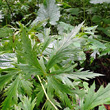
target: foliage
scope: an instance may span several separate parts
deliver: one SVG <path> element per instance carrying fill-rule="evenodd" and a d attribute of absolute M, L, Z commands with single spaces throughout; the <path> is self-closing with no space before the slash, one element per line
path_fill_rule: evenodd
<path fill-rule="evenodd" d="M 36 7 L 34 4 L 35 8 L 40 8 L 38 11 L 33 10 L 38 14 L 36 18 L 33 22 L 33 18 L 29 20 L 30 13 L 28 13 L 29 9 L 37 0 L 28 0 L 28 2 L 20 0 L 17 4 L 16 2 L 12 0 L 8 2 L 10 5 L 14 3 L 16 8 L 12 8 L 13 12 L 18 9 L 19 14 L 22 9 L 22 14 L 27 15 L 26 19 L 25 18 L 21 19 L 21 22 L 14 22 L 14 25 L 7 25 L 1 28 L 0 29 L 0 90 L 2 94 L 4 99 L 1 103 L 1 110 L 48 110 L 56 110 L 60 109 L 69 110 L 88 110 L 93 109 L 97 106 L 102 105 L 99 109 L 103 108 L 103 104 L 109 104 L 110 102 L 109 94 L 110 90 L 110 86 L 109 83 L 105 89 L 102 85 L 96 92 L 95 83 L 89 87 L 89 80 L 99 76 L 104 76 L 101 74 L 92 72 L 88 70 L 82 69 L 84 68 L 76 69 L 78 65 L 83 65 L 87 58 L 86 52 L 91 52 L 90 58 L 89 60 L 91 64 L 97 56 L 102 56 L 110 53 L 109 43 L 99 38 L 99 35 L 94 34 L 96 33 L 97 26 L 88 27 L 85 25 L 86 21 L 81 23 L 77 26 L 71 25 L 70 20 L 68 25 L 66 19 L 64 21 L 64 16 L 71 16 L 81 16 L 78 8 L 74 8 L 69 4 L 75 2 L 70 0 L 68 4 L 65 0 L 64 2 L 52 0 L 45 0 L 38 3 L 43 3 Z M 2 10 L 5 9 L 6 4 L 2 0 L 3 6 Z M 98 22 L 97 18 L 93 17 L 92 20 Z M 23 25 L 23 19 L 25 20 L 29 18 Z M 8 18 L 4 16 L 3 22 Z M 61 3 L 59 8 L 56 3 Z M 25 8 L 17 8 L 22 6 L 23 4 Z M 78 22 L 81 22 L 81 18 L 79 18 Z M 82 4 L 85 1 L 81 1 Z M 90 3 L 87 0 L 86 3 Z M 84 17 L 85 19 L 85 12 Z M 17 21 L 16 19 L 13 20 Z"/>

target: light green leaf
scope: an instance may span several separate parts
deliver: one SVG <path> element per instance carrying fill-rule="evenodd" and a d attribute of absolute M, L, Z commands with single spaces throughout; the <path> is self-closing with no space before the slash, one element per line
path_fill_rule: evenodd
<path fill-rule="evenodd" d="M 0 56 L 0 68 L 4 69 L 5 68 L 10 68 L 15 67 L 10 63 L 16 62 L 17 62 L 17 61 L 16 57 L 14 53 L 6 53 L 1 55 Z"/>
<path fill-rule="evenodd" d="M 82 22 L 81 24 L 74 28 L 70 34 L 69 33 L 68 37 L 63 37 L 65 38 L 59 41 L 57 41 L 57 43 L 55 47 L 52 51 L 48 62 L 47 65 L 47 70 L 51 68 L 54 64 L 60 62 L 60 61 L 66 59 L 64 58 L 68 58 L 74 55 L 73 51 L 74 53 L 76 49 L 72 47 L 73 48 L 68 47 L 73 43 L 73 39 L 75 36 L 79 31 L 83 24 Z"/>
<path fill-rule="evenodd" d="M 38 21 L 42 21 L 46 19 L 48 19 L 50 24 L 53 25 L 55 25 L 57 21 L 58 21 L 60 16 L 60 12 L 59 9 L 55 3 L 55 0 L 46 0 L 44 5 L 43 3 L 42 5 L 41 3 L 40 8 L 38 11 L 38 17 L 35 19 Z M 45 26 L 47 23 L 48 22 L 45 22 Z"/>
<path fill-rule="evenodd" d="M 57 27 L 58 32 L 60 35 L 64 35 L 64 33 L 70 33 L 72 31 L 73 27 L 72 25 L 64 23 L 65 22 L 60 22 Z"/>

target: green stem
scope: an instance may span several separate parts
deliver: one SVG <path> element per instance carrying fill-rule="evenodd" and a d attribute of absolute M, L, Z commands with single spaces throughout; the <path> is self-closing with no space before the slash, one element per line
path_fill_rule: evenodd
<path fill-rule="evenodd" d="M 58 109 L 54 104 L 49 98 L 47 94 L 43 84 L 42 83 L 42 82 L 38 74 L 37 76 L 39 81 L 41 85 L 45 95 L 47 99 L 52 105 L 55 109 L 55 110 L 59 110 Z"/>

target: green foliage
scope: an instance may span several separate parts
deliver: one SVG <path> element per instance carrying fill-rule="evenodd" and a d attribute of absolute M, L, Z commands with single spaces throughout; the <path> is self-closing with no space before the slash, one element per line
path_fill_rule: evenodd
<path fill-rule="evenodd" d="M 32 100 L 32 99 L 25 96 L 23 96 L 20 98 L 21 102 L 17 105 L 19 106 L 15 106 L 15 110 L 17 109 L 18 110 L 22 110 L 20 109 L 27 110 L 33 110 L 36 103 L 35 104 L 36 99 Z"/>
<path fill-rule="evenodd" d="M 71 60 L 75 64 L 73 59 L 75 56 L 76 52 L 80 51 L 82 50 L 78 48 L 80 47 L 75 44 L 74 46 L 74 42 L 78 39 L 79 41 L 80 39 L 76 38 L 81 34 L 78 34 L 78 33 L 80 29 L 83 25 L 83 23 L 81 23 L 81 24 L 77 26 L 72 30 L 71 29 L 71 33 L 65 33 L 66 37 L 62 36 L 58 39 L 59 36 L 56 36 L 56 38 L 53 38 L 49 36 L 50 31 L 51 30 L 47 29 L 45 34 L 43 37 L 41 42 L 36 44 L 36 43 L 32 44 L 32 40 L 36 40 L 29 37 L 31 33 L 26 27 L 21 24 L 20 25 L 20 29 L 19 40 L 17 41 L 19 45 L 15 46 L 16 57 L 17 61 L 11 59 L 11 54 L 8 55 L 9 56 L 10 55 L 10 57 L 1 58 L 6 64 L 6 66 L 2 67 L 1 68 L 1 73 L 4 72 L 8 73 L 7 74 L 1 75 L 0 79 L 2 86 L 1 84 L 1 89 L 6 88 L 6 92 L 5 95 L 7 96 L 4 101 L 2 105 L 2 109 L 4 110 L 8 110 L 8 108 L 18 107 L 20 109 L 26 109 L 26 107 L 33 107 L 34 107 L 35 102 L 37 105 L 35 106 L 39 107 L 42 102 L 43 104 L 42 109 L 50 109 L 54 110 L 55 109 L 68 107 L 71 109 L 76 108 L 72 105 L 70 97 L 73 97 L 73 95 L 77 94 L 78 88 L 72 83 L 75 83 L 75 79 L 76 81 L 81 79 L 88 80 L 97 76 L 101 76 L 100 74 L 94 73 L 87 71 L 79 71 L 73 72 L 73 68 L 76 66 L 71 64 Z M 27 98 L 23 95 L 27 95 L 26 94 L 31 97 L 32 94 L 37 98 L 37 102 L 33 101 L 33 106 L 31 106 L 31 98 L 27 101 L 26 102 Z M 34 46 L 35 46 L 39 47 L 40 53 L 36 53 L 36 50 L 34 50 Z M 21 98 L 21 103 L 17 106 L 16 106 L 21 95 L 25 98 Z M 89 43 L 92 40 L 93 45 L 95 45 L 95 41 L 91 39 L 91 40 L 88 39 Z M 10 66 L 6 67 L 8 63 L 9 63 L 14 66 Z M 104 47 L 100 47 L 100 42 L 98 46 L 98 44 L 97 48 L 103 48 Z M 34 86 L 35 90 L 33 91 L 32 89 Z M 69 60 L 70 61 L 66 62 L 65 61 L 69 59 Z M 21 49 L 19 46 L 22 45 Z M 24 104 L 30 102 L 26 105 Z M 40 47 L 38 46 L 41 45 Z M 7 102 L 9 101 L 10 103 Z"/>
<path fill-rule="evenodd" d="M 81 109 L 84 110 L 90 110 L 97 106 L 97 105 L 101 105 L 105 103 L 110 100 L 109 96 L 109 92 L 110 88 L 109 83 L 105 89 L 104 88 L 102 85 L 96 93 L 94 93 L 95 88 L 95 84 L 94 84 L 89 88 L 88 93 L 89 94 L 85 95 L 85 100 L 81 106 Z"/>
<path fill-rule="evenodd" d="M 88 70 L 80 69 L 76 69 L 78 65 L 83 65 L 87 58 L 86 52 L 91 51 L 90 58 L 91 63 L 96 57 L 97 59 L 97 55 L 101 56 L 110 53 L 110 48 L 109 50 L 110 43 L 100 39 L 98 35 L 95 35 L 96 29 L 98 26 L 93 26 L 89 27 L 85 26 L 83 22 L 77 26 L 73 26 L 70 22 L 74 19 L 80 19 L 76 24 L 80 23 L 82 18 L 78 18 L 82 12 L 81 13 L 80 8 L 76 8 L 71 6 L 75 2 L 70 0 L 69 3 L 65 2 L 57 1 L 61 7 L 60 9 L 54 0 L 44 0 L 43 4 L 40 5 L 38 12 L 34 10 L 37 15 L 36 19 L 33 22 L 33 19 L 26 21 L 26 26 L 18 21 L 15 29 L 13 26 L 7 26 L 0 28 L 0 88 L 1 94 L 3 90 L 3 97 L 4 99 L 1 103 L 1 110 L 42 110 L 58 110 L 62 109 L 67 110 L 91 110 L 98 106 L 103 104 L 110 103 L 109 93 L 110 91 L 110 87 L 109 83 L 104 89 L 102 85 L 95 93 L 95 83 L 89 87 L 88 80 L 100 76 L 104 76 L 101 74 L 92 72 Z M 28 12 L 30 8 L 37 0 L 28 0 L 28 2 L 25 0 L 21 0 L 18 2 L 11 0 L 9 4 L 15 3 L 15 10 L 11 7 L 13 12 L 18 9 L 19 13 L 21 9 L 23 15 L 26 10 L 25 17 L 20 21 L 23 22 L 32 15 Z M 93 16 L 92 21 L 93 22 L 100 25 L 101 21 L 101 18 L 98 14 L 97 16 Z M 86 18 L 85 13 L 91 10 L 85 10 L 85 6 L 90 2 L 88 0 L 80 2 L 83 3 L 83 8 L 84 14 L 83 18 Z M 103 19 L 105 24 L 109 23 L 108 19 Z M 69 18 L 70 21 L 66 21 L 65 16 Z M 3 5 L 4 5 L 2 9 L 7 5 L 2 1 Z M 109 31 L 105 33 L 109 35 Z M 103 106 L 99 108 L 103 110 Z M 98 29 L 103 30 L 105 29 L 98 28 Z M 38 2 L 42 4 L 42 1 Z M 61 14 L 59 13 L 61 8 Z M 74 17 L 71 20 L 70 17 Z M 92 9 L 92 14 L 94 11 Z M 107 26 L 107 31 L 109 28 Z M 60 16 L 61 18 L 59 22 Z"/>

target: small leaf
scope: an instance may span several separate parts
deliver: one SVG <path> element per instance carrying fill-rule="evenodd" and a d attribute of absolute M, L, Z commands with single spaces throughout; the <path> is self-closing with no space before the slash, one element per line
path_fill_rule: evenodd
<path fill-rule="evenodd" d="M 32 99 L 25 96 L 24 95 L 21 99 L 22 102 L 18 105 L 24 110 L 33 110 L 35 106 L 36 102 L 36 97 L 33 101 Z"/>

